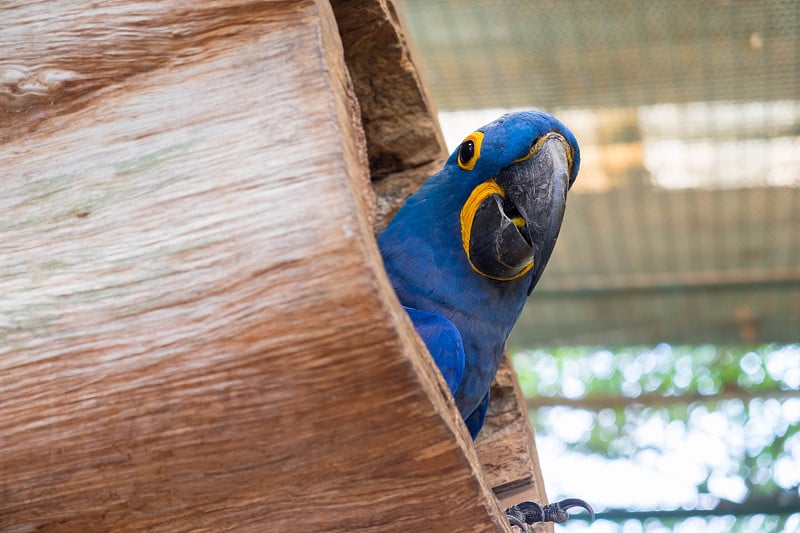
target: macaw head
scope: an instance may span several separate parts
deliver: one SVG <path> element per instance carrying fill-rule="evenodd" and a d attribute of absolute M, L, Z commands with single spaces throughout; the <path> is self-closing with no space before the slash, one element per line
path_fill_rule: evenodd
<path fill-rule="evenodd" d="M 448 159 L 446 166 L 450 168 L 449 179 L 460 182 L 458 187 L 469 192 L 458 214 L 463 251 L 473 271 L 479 275 L 497 281 L 513 281 L 533 273 L 528 290 L 529 295 L 539 279 L 555 245 L 564 214 L 567 192 L 576 178 L 580 163 L 579 147 L 573 134 L 555 118 L 542 112 L 530 111 L 506 115 L 468 135 Z"/>
<path fill-rule="evenodd" d="M 507 114 L 468 135 L 448 159 L 442 170 L 430 178 L 405 204 L 378 240 L 386 266 L 396 288 L 408 301 L 412 299 L 411 290 L 420 295 L 437 291 L 448 284 L 460 283 L 462 292 L 492 287 L 504 294 L 511 292 L 528 295 L 537 283 L 552 252 L 563 218 L 567 193 L 578 173 L 580 162 L 579 148 L 574 135 L 554 117 L 540 111 L 526 111 Z"/>

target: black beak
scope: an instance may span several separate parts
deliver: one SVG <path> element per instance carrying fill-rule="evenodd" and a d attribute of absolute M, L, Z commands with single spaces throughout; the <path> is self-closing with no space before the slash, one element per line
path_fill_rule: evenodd
<path fill-rule="evenodd" d="M 469 254 L 473 267 L 482 274 L 493 279 L 504 280 L 518 279 L 532 270 L 534 274 L 529 288 L 528 295 L 537 283 L 552 252 L 560 229 L 565 209 L 567 191 L 570 184 L 570 160 L 566 141 L 559 134 L 551 133 L 538 141 L 527 157 L 502 170 L 495 180 L 501 192 L 487 196 L 476 209 L 469 241 Z"/>

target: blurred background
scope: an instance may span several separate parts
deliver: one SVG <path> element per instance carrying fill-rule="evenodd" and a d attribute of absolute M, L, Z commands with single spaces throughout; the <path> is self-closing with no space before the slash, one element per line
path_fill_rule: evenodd
<path fill-rule="evenodd" d="M 800 532 L 800 142 L 800 1 L 500 0 L 398 0 L 451 150 L 470 132 L 510 109 L 539 108 L 555 114 L 575 132 L 582 150 L 582 170 L 569 198 L 566 218 L 556 250 L 509 343 L 531 411 L 549 498 L 582 497 L 594 504 L 600 517 L 592 526 L 577 517 L 558 530 L 604 532 Z"/>

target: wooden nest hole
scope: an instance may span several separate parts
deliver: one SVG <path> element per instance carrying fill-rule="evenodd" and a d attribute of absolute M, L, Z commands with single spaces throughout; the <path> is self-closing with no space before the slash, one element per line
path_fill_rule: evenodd
<path fill-rule="evenodd" d="M 435 114 L 391 0 L 260 2 L 249 0 L 147 3 L 119 0 L 113 10 L 80 2 L 18 2 L 3 12 L 8 32 L 0 33 L 0 127 L 3 218 L 0 275 L 0 531 L 190 530 L 459 531 L 508 530 L 500 507 L 525 499 L 545 501 L 529 423 L 511 366 L 501 367 L 486 428 L 474 447 L 444 385 L 387 282 L 373 234 L 446 155 Z"/>

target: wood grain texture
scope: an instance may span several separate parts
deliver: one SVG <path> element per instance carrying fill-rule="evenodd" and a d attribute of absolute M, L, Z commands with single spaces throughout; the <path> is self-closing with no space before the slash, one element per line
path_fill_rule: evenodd
<path fill-rule="evenodd" d="M 333 0 L 332 4 L 342 38 L 346 61 L 360 105 L 361 116 L 365 131 L 373 183 L 377 200 L 376 233 L 383 228 L 406 199 L 430 176 L 439 170 L 447 156 L 434 105 L 421 71 L 416 68 L 418 62 L 412 43 L 405 38 L 405 26 L 393 0 Z M 509 360 L 505 359 L 493 388 L 493 399 L 486 426 L 475 445 L 488 481 L 504 508 L 526 499 L 543 503 L 547 502 L 526 405 Z"/>
<path fill-rule="evenodd" d="M 157 2 L 21 2 L 3 5 L 1 18 L 0 139 L 0 301 L 0 530 L 25 531 L 185 530 L 496 531 L 507 529 L 450 397 L 388 285 L 372 235 L 364 143 L 330 6 L 326 2 L 180 1 Z"/>
<path fill-rule="evenodd" d="M 474 444 L 488 480 L 503 509 L 524 501 L 534 501 L 543 505 L 548 502 L 542 476 L 532 428 L 528 417 L 526 402 L 519 385 L 518 379 L 507 354 L 502 361 L 491 390 L 491 402 L 484 427 Z M 553 523 L 535 525 L 535 532 L 553 532 Z"/>
<path fill-rule="evenodd" d="M 376 231 L 382 230 L 408 196 L 439 168 L 448 155 L 432 98 L 428 91 L 411 43 L 405 38 L 405 27 L 393 0 L 331 0 L 342 39 L 346 61 L 360 106 L 362 121 L 367 141 L 370 170 L 378 197 L 376 224 Z"/>
<path fill-rule="evenodd" d="M 368 147 L 373 184 L 377 199 L 376 231 L 380 231 L 406 199 L 430 176 L 441 169 L 447 154 L 432 101 L 421 72 L 415 67 L 418 63 L 412 44 L 406 40 L 404 25 L 392 0 L 369 1 L 361 0 L 333 0 L 332 4 L 342 37 L 347 65 L 358 99 Z M 476 445 L 488 481 L 505 507 L 526 499 L 546 502 L 534 440 L 527 414 L 527 408 L 512 368 L 506 357 L 494 385 L 492 403 L 486 425 Z"/>

